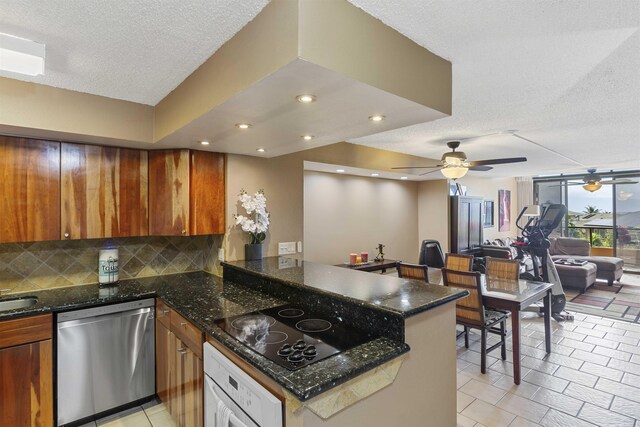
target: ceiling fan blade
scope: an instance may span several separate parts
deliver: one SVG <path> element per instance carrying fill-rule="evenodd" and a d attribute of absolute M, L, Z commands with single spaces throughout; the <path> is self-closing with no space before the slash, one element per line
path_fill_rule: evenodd
<path fill-rule="evenodd" d="M 550 185 L 549 187 L 564 187 L 565 185 L 570 186 L 585 185 L 585 183 L 583 182 L 569 182 L 565 184 Z"/>
<path fill-rule="evenodd" d="M 469 167 L 470 172 L 471 171 L 488 171 L 493 169 L 493 167 L 489 166 L 477 165 L 479 166 L 475 166 Z"/>
<path fill-rule="evenodd" d="M 467 162 L 469 167 L 478 166 L 490 165 L 505 164 L 523 162 L 527 161 L 527 157 L 515 157 L 513 158 L 509 158 L 493 159 Z"/>
<path fill-rule="evenodd" d="M 602 181 L 600 182 L 604 185 L 605 184 L 614 184 L 618 185 L 629 184 L 637 184 L 638 182 L 639 181 L 634 181 L 627 179 L 613 179 L 615 180 Z"/>
<path fill-rule="evenodd" d="M 425 175 L 436 172 L 444 168 L 441 167 L 432 171 L 426 172 L 419 175 L 421 176 Z"/>
<path fill-rule="evenodd" d="M 440 168 L 443 166 L 440 162 L 440 164 L 437 164 L 429 166 L 418 166 L 400 167 L 393 167 L 390 169 L 415 169 L 434 168 Z"/>

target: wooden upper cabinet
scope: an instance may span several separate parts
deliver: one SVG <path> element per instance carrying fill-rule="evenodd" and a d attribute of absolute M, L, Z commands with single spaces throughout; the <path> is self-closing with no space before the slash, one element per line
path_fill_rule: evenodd
<path fill-rule="evenodd" d="M 149 200 L 152 212 L 149 218 L 149 229 L 151 235 L 187 235 L 189 231 L 189 150 L 162 150 L 149 152 Z"/>
<path fill-rule="evenodd" d="M 225 230 L 225 154 L 199 151 L 191 151 L 190 188 L 191 195 L 190 200 L 190 235 L 224 234 Z"/>
<path fill-rule="evenodd" d="M 141 150 L 63 143 L 61 155 L 61 233 L 63 239 L 75 239 L 141 236 L 148 235 L 148 152 Z"/>
<path fill-rule="evenodd" d="M 225 201 L 224 154 L 199 151 L 181 150 L 162 150 L 149 152 L 149 191 L 151 211 L 149 231 L 151 235 L 192 235 L 223 234 L 225 225 Z"/>
<path fill-rule="evenodd" d="M 4 136 L 0 136 L 0 243 L 52 240 L 59 240 L 60 232 L 60 143 L 54 142 Z"/>

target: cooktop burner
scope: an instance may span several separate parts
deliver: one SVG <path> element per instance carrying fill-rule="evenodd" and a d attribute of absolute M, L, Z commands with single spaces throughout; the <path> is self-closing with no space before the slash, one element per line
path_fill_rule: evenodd
<path fill-rule="evenodd" d="M 366 333 L 349 328 L 348 330 L 342 326 L 342 322 L 337 319 L 320 318 L 295 306 L 285 305 L 219 320 L 215 322 L 229 334 L 253 350 L 280 365 L 290 370 L 295 370 L 344 351 L 375 338 Z"/>

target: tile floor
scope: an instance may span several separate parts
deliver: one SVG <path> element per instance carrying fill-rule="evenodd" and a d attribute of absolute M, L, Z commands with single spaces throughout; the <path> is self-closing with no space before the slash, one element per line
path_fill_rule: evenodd
<path fill-rule="evenodd" d="M 81 427 L 177 427 L 164 405 L 158 401 L 154 400 L 139 407 L 132 408 L 127 410 L 98 420 L 84 425 Z"/>
<path fill-rule="evenodd" d="M 488 355 L 488 371 L 484 375 L 480 373 L 479 334 L 471 335 L 470 349 L 465 349 L 463 339 L 458 340 L 457 408 L 458 414 L 458 427 L 512 427 L 535 426 L 556 427 L 591 426 L 640 427 L 640 325 L 624 321 L 577 313 L 573 322 L 553 322 L 552 354 L 547 355 L 544 350 L 544 321 L 533 313 L 526 313 L 523 318 L 522 359 L 522 383 L 517 387 L 513 382 L 512 351 L 507 352 L 507 361 L 500 360 L 500 352 L 496 350 Z M 497 338 L 491 337 L 489 343 L 497 342 Z M 511 349 L 510 339 L 506 348 Z"/>

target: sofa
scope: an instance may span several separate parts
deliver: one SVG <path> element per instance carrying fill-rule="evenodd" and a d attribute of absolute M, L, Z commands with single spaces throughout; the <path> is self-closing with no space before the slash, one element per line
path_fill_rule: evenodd
<path fill-rule="evenodd" d="M 504 259 L 515 259 L 518 255 L 517 249 L 510 245 L 516 240 L 509 238 L 504 239 L 495 239 L 492 241 L 486 240 L 481 246 L 483 257 L 503 258 Z M 521 261 L 521 273 L 529 273 L 533 274 L 533 263 L 529 255 L 525 253 L 525 257 Z"/>
<path fill-rule="evenodd" d="M 551 244 L 549 251 L 551 256 L 554 261 L 562 259 L 572 259 L 578 261 L 587 261 L 586 265 L 593 264 L 596 268 L 595 274 L 597 279 L 606 280 L 609 286 L 613 285 L 613 281 L 618 281 L 622 276 L 624 263 L 622 258 L 602 256 L 590 256 L 590 246 L 589 242 L 577 238 L 559 237 L 550 239 Z M 564 277 L 569 277 L 572 271 L 579 266 L 569 266 L 556 264 L 563 285 L 565 285 Z"/>

